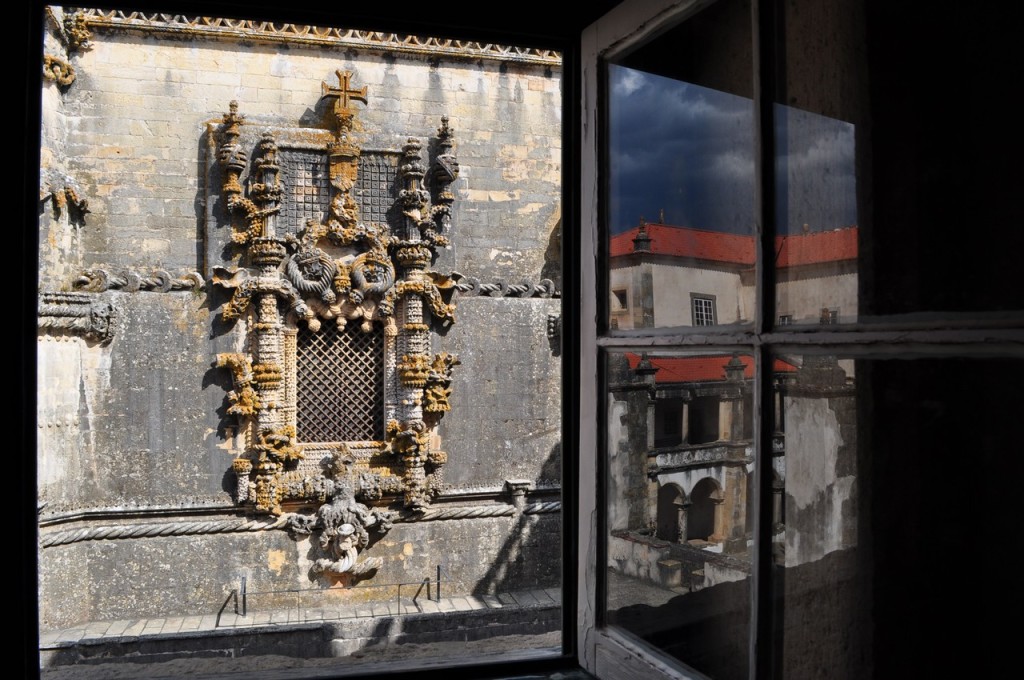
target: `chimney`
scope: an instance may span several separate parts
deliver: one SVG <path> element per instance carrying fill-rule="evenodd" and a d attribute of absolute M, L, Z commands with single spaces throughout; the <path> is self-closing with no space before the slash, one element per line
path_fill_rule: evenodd
<path fill-rule="evenodd" d="M 636 236 L 633 240 L 634 248 L 634 252 L 650 252 L 650 248 L 651 240 L 646 231 L 646 223 L 643 217 L 641 217 L 638 232 Z"/>

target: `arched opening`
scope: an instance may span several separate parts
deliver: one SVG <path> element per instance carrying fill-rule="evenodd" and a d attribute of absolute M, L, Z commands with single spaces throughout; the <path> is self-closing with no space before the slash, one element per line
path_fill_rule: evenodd
<path fill-rule="evenodd" d="M 657 520 L 656 537 L 660 539 L 674 542 L 680 542 L 685 531 L 684 495 L 681 489 L 675 484 L 667 484 L 659 487 L 657 503 Z"/>
<path fill-rule="evenodd" d="M 694 488 L 690 496 L 691 503 L 687 513 L 687 529 L 686 536 L 687 540 L 710 540 L 715 533 L 715 509 L 721 495 L 716 482 L 710 478 L 703 478 Z"/>

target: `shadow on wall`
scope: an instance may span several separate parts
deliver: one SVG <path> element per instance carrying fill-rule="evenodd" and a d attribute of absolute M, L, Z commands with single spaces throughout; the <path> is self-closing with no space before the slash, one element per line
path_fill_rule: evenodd
<path fill-rule="evenodd" d="M 557 486 L 546 486 L 558 484 L 561 472 L 561 443 L 553 446 L 536 480 L 554 492 L 540 500 L 528 500 L 523 508 L 517 508 L 516 514 L 510 519 L 510 527 L 504 543 L 485 574 L 475 585 L 472 592 L 477 596 L 515 590 L 555 587 L 561 583 L 561 511 L 547 512 L 530 511 L 547 508 L 549 503 L 558 503 Z"/>
<path fill-rule="evenodd" d="M 544 254 L 544 263 L 541 272 L 540 279 L 550 279 L 554 284 L 556 290 L 562 290 L 562 267 L 561 263 L 562 257 L 561 241 L 562 225 L 562 219 L 559 218 L 552 230 L 549 237 L 548 245 Z"/>

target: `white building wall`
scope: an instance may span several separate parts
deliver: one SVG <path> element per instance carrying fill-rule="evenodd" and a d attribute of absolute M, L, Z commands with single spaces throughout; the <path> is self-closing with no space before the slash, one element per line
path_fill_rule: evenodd
<path fill-rule="evenodd" d="M 716 321 L 720 324 L 732 324 L 750 320 L 751 316 L 742 292 L 741 278 L 737 272 L 732 272 L 669 264 L 652 264 L 655 295 L 655 325 L 659 327 L 678 326 L 693 326 L 690 293 L 715 297 Z"/>
<path fill-rule="evenodd" d="M 853 272 L 843 274 L 796 278 L 789 280 L 780 280 L 776 287 L 777 309 L 777 316 L 791 315 L 794 324 L 818 324 L 822 308 L 839 309 L 839 323 L 849 323 L 857 320 L 858 301 L 857 296 L 857 274 Z"/>

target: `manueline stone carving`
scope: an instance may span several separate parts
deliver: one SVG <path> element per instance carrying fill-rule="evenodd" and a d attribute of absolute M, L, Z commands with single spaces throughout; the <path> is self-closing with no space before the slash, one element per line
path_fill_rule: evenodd
<path fill-rule="evenodd" d="M 237 502 L 286 518 L 294 533 L 318 535 L 314 573 L 366 578 L 381 566 L 379 558 L 361 558 L 373 535 L 387 533 L 394 518 L 384 504 L 395 504 L 408 514 L 424 512 L 441 487 L 440 472 L 448 456 L 432 446 L 432 431 L 451 406 L 451 374 L 459 359 L 449 353 L 431 353 L 432 324 L 453 324 L 458 275 L 430 271 L 437 249 L 452 242 L 452 184 L 458 177 L 453 131 L 446 116 L 437 131 L 437 162 L 428 170 L 421 158 L 423 143 L 412 137 L 403 145 L 395 179 L 401 188 L 392 195 L 403 218 L 390 224 L 363 222 L 355 195 L 362 152 L 358 140 L 355 103 L 368 103 L 367 87 L 354 87 L 350 72 L 337 71 L 337 86 L 323 83 L 321 97 L 331 103 L 327 134 L 321 152 L 327 164 L 329 189 L 321 219 L 304 217 L 301 222 L 282 208 L 291 179 L 284 172 L 288 136 L 261 129 L 257 142 L 237 102 L 232 102 L 220 125 L 216 156 L 221 173 L 222 200 L 234 247 L 242 250 L 240 266 L 213 266 L 211 283 L 232 292 L 220 311 L 223 321 L 244 323 L 245 351 L 218 355 L 216 366 L 230 369 L 234 386 L 227 396 L 227 413 L 238 419 L 246 450 L 234 463 Z M 381 422 L 378 435 L 347 441 L 302 441 L 298 409 L 299 348 L 313 347 L 324 334 L 349 348 L 347 355 L 326 356 L 318 363 L 348 366 L 334 375 L 364 375 L 382 365 L 383 376 L 366 378 L 372 386 L 384 382 L 383 407 L 367 420 Z M 338 387 L 319 376 L 303 384 L 307 401 L 311 388 L 333 393 Z M 377 347 L 383 345 L 383 363 L 361 358 L 359 347 Z M 353 403 L 344 409 L 369 408 Z M 360 334 L 381 340 L 359 340 Z"/>
<path fill-rule="evenodd" d="M 63 87 L 69 87 L 74 81 L 76 76 L 74 68 L 67 62 L 57 57 L 50 55 L 44 55 L 43 74 L 46 79 L 55 81 L 59 85 Z"/>
<path fill-rule="evenodd" d="M 38 312 L 38 326 L 40 330 L 51 335 L 78 335 L 90 340 L 105 344 L 109 343 L 113 338 L 117 316 L 116 309 L 108 302 L 97 299 L 88 293 L 72 292 L 43 292 L 40 296 Z"/>
<path fill-rule="evenodd" d="M 422 55 L 453 60 L 478 62 L 484 60 L 538 64 L 556 67 L 561 66 L 562 53 L 551 49 L 515 47 L 499 43 L 441 38 L 365 30 L 241 19 L 158 13 L 133 10 L 109 10 L 88 8 L 78 12 L 86 15 L 88 25 L 106 30 L 136 31 L 142 29 L 154 33 L 178 37 L 199 37 L 203 39 L 237 40 L 239 33 L 258 37 L 260 41 L 323 46 L 340 52 L 351 48 Z"/>
<path fill-rule="evenodd" d="M 74 279 L 73 284 L 78 289 L 94 292 L 102 292 L 108 290 L 120 290 L 126 292 L 151 291 L 158 292 L 167 292 L 185 290 L 202 290 L 205 285 L 203 278 L 198 272 L 192 272 L 176 277 L 164 270 L 157 270 L 145 275 L 138 272 L 126 269 L 115 272 L 101 268 L 91 268 L 83 271 Z"/>

